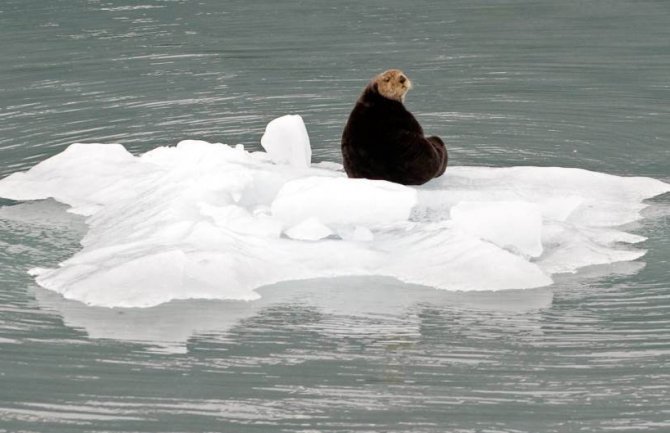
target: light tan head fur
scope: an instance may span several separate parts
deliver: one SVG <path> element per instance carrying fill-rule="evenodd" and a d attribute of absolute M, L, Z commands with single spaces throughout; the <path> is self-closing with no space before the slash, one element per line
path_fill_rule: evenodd
<path fill-rule="evenodd" d="M 412 84 L 408 77 L 400 70 L 396 69 L 390 69 L 380 74 L 373 78 L 372 82 L 377 85 L 378 93 L 389 99 L 395 100 L 400 102 L 404 102 L 406 93 L 412 88 Z"/>

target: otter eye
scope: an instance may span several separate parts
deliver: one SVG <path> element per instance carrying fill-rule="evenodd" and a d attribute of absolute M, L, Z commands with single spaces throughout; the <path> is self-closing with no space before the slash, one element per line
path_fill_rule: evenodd
<path fill-rule="evenodd" d="M 391 79 L 391 77 L 388 77 L 384 78 L 385 83 L 386 82 L 389 82 Z"/>
<path fill-rule="evenodd" d="M 400 76 L 399 81 L 402 85 L 403 82 L 404 84 L 406 80 L 406 77 L 402 76 Z"/>

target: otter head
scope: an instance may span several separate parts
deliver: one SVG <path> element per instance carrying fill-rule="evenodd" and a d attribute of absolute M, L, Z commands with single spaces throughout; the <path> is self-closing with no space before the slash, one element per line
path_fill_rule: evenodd
<path fill-rule="evenodd" d="M 403 72 L 397 69 L 390 69 L 376 76 L 372 81 L 379 94 L 389 99 L 403 102 L 406 94 L 412 87 L 412 83 Z"/>

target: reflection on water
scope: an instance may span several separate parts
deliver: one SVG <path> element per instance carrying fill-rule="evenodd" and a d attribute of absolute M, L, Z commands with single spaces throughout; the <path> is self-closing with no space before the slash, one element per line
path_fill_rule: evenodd
<path fill-rule="evenodd" d="M 509 317 L 536 312 L 551 305 L 552 293 L 548 290 L 526 290 L 476 293 L 470 292 L 445 292 L 427 288 L 413 287 L 388 278 L 363 278 L 359 277 L 287 282 L 260 289 L 261 299 L 257 301 L 216 301 L 208 300 L 176 301 L 146 309 L 114 309 L 86 306 L 78 302 L 67 300 L 55 293 L 35 286 L 34 293 L 40 308 L 57 312 L 68 326 L 84 330 L 90 338 L 106 338 L 147 343 L 161 346 L 166 350 L 185 352 L 188 340 L 201 334 L 227 335 L 233 328 L 243 326 L 246 321 L 279 309 L 285 309 L 298 316 L 306 313 L 318 315 L 319 320 L 309 328 L 328 336 L 340 338 L 352 337 L 385 338 L 390 336 L 420 336 L 420 315 L 424 308 L 476 312 L 477 317 L 483 315 L 494 321 L 498 315 Z"/>

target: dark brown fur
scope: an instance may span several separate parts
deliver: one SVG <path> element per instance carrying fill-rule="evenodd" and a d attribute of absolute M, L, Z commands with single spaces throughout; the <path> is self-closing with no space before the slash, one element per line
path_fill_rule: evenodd
<path fill-rule="evenodd" d="M 443 174 L 446 168 L 448 157 L 446 148 L 442 140 L 437 136 L 425 137 L 422 128 L 414 117 L 403 105 L 402 98 L 391 99 L 382 95 L 378 90 L 380 84 L 388 86 L 388 71 L 374 78 L 364 90 L 350 115 L 342 136 L 342 150 L 345 171 L 350 178 L 381 179 L 407 185 L 419 185 Z M 412 84 L 407 79 L 407 85 L 403 88 L 402 97 Z"/>

